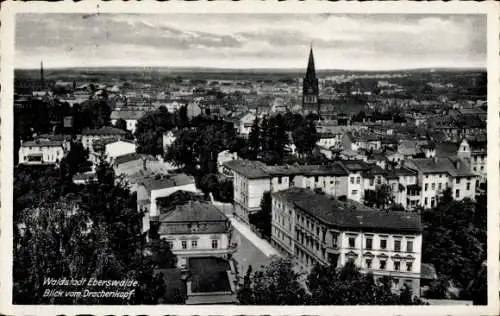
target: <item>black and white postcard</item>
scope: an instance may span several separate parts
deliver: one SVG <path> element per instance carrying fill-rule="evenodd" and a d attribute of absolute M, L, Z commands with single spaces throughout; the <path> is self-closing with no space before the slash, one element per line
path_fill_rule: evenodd
<path fill-rule="evenodd" d="M 367 4 L 261 3 L 257 6 L 221 1 L 217 3 L 73 3 L 55 4 L 7 3 L 2 13 L 1 214 L 2 277 L 0 311 L 7 314 L 227 314 L 372 314 L 493 315 L 499 311 L 498 228 L 498 69 L 498 7 L 492 3 L 396 3 Z"/>

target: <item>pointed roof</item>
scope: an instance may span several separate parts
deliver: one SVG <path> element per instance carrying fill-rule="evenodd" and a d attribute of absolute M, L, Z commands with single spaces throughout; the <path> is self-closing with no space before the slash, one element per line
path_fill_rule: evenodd
<path fill-rule="evenodd" d="M 311 44 L 308 63 L 306 74 L 306 78 L 316 78 L 315 66 L 313 52 L 312 44 Z"/>

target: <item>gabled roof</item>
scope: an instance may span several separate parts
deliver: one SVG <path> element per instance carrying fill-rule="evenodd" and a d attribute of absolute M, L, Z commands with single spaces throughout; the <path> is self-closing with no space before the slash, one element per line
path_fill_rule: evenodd
<path fill-rule="evenodd" d="M 44 140 L 36 139 L 38 140 L 31 141 L 27 141 L 23 142 L 21 146 L 24 147 L 62 147 L 63 145 L 63 141 L 57 140 Z"/>
<path fill-rule="evenodd" d="M 228 221 L 228 218 L 217 208 L 213 205 L 209 203 L 205 202 L 197 202 L 189 201 L 188 203 L 178 206 L 171 212 L 164 214 L 160 214 L 160 222 L 166 222 L 170 223 L 179 222 L 195 222 L 199 223 L 204 222 L 223 222 Z"/>
<path fill-rule="evenodd" d="M 151 177 L 144 178 L 140 183 L 149 191 L 163 189 L 173 187 L 181 186 L 195 183 L 194 178 L 185 174 L 179 173 L 181 174 L 163 175 L 158 175 Z"/>
<path fill-rule="evenodd" d="M 462 160 L 457 157 L 450 157 L 444 158 L 437 157 L 433 158 L 422 158 L 412 159 L 408 161 L 409 165 L 413 165 L 420 171 L 424 173 L 446 173 L 454 177 L 459 176 L 475 176 L 475 174 L 471 172 L 469 166 L 466 162 Z"/>
<path fill-rule="evenodd" d="M 146 114 L 146 112 L 141 110 L 137 111 L 125 110 L 116 111 L 116 110 L 112 112 L 110 116 L 111 120 L 116 120 L 120 119 L 129 120 L 138 120 Z"/>
<path fill-rule="evenodd" d="M 122 135 L 126 134 L 126 132 L 120 129 L 112 127 L 107 126 L 97 129 L 84 129 L 82 133 L 84 135 Z"/>
<path fill-rule="evenodd" d="M 358 230 L 389 231 L 421 233 L 422 229 L 420 215 L 413 212 L 381 211 L 375 210 L 364 205 L 350 200 L 343 202 L 324 195 L 317 194 L 310 190 L 301 188 L 291 188 L 289 189 L 273 193 L 274 197 L 283 199 L 294 204 L 298 208 L 324 223 L 333 227 Z"/>

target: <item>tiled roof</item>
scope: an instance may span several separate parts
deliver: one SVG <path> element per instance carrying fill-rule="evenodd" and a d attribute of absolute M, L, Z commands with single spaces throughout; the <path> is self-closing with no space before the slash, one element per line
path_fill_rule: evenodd
<path fill-rule="evenodd" d="M 459 145 L 460 144 L 449 142 L 440 142 L 435 144 L 436 157 L 447 157 L 452 155 L 456 155 Z"/>
<path fill-rule="evenodd" d="M 388 171 L 387 178 L 397 178 L 401 176 L 415 176 L 418 174 L 414 171 L 409 169 L 402 167 L 404 168 L 399 168 L 390 170 Z"/>
<path fill-rule="evenodd" d="M 293 203 L 297 207 L 326 224 L 335 227 L 347 229 L 382 231 L 421 232 L 422 230 L 420 215 L 412 212 L 382 211 L 375 210 L 356 202 L 352 201 L 342 202 L 324 195 L 316 194 L 310 190 L 299 188 L 291 188 L 286 190 L 274 193 L 273 196 L 282 198 Z"/>
<path fill-rule="evenodd" d="M 266 165 L 258 161 L 242 160 L 239 159 L 226 162 L 223 165 L 232 170 L 250 179 L 265 178 L 269 176 L 265 169 Z"/>
<path fill-rule="evenodd" d="M 170 223 L 177 222 L 224 222 L 228 221 L 227 217 L 217 208 L 213 205 L 205 202 L 189 201 L 188 203 L 178 206 L 171 212 L 160 215 L 160 222 L 166 222 Z"/>
<path fill-rule="evenodd" d="M 452 176 L 475 176 L 475 174 L 471 172 L 468 164 L 464 161 L 456 157 L 448 157 L 446 158 L 437 157 L 433 158 L 423 158 L 413 159 L 409 160 L 409 166 L 413 165 L 420 171 L 424 173 L 446 173 Z"/>
<path fill-rule="evenodd" d="M 223 165 L 250 179 L 265 178 L 275 176 L 304 175 L 308 176 L 323 175 L 332 175 L 344 176 L 348 175 L 348 171 L 339 163 L 335 163 L 328 166 L 318 165 L 290 165 L 268 166 L 259 161 L 239 160 L 234 160 L 223 163 Z"/>
<path fill-rule="evenodd" d="M 121 156 L 117 156 L 114 160 L 114 165 L 118 165 L 124 163 L 136 160 L 140 160 L 145 159 L 149 161 L 156 161 L 156 160 L 153 156 L 149 155 L 133 153 L 129 153 L 131 154 L 126 154 Z"/>
<path fill-rule="evenodd" d="M 111 120 L 117 119 L 132 120 L 137 120 L 144 116 L 147 113 L 144 111 L 136 111 L 126 110 L 123 110 L 119 111 L 113 111 L 110 116 Z"/>
<path fill-rule="evenodd" d="M 111 127 L 108 126 L 97 129 L 84 129 L 82 133 L 84 135 L 124 135 L 126 132 L 120 129 L 112 127 Z"/>
<path fill-rule="evenodd" d="M 168 175 L 158 175 L 151 177 L 147 177 L 142 180 L 141 183 L 148 191 L 157 190 L 172 187 L 181 186 L 189 184 L 195 184 L 194 178 L 185 174 L 170 174 Z"/>
<path fill-rule="evenodd" d="M 349 171 L 355 171 L 353 172 L 361 171 L 365 171 L 371 168 L 367 163 L 361 160 L 342 160 L 340 163 Z"/>
<path fill-rule="evenodd" d="M 57 140 L 36 140 L 32 141 L 26 141 L 22 143 L 22 147 L 62 147 L 63 145 L 63 141 Z"/>

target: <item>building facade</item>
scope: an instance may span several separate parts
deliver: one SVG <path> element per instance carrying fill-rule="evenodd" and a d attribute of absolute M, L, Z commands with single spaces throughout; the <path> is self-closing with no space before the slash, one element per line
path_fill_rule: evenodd
<path fill-rule="evenodd" d="M 167 241 L 173 254 L 177 256 L 177 263 L 178 267 L 182 267 L 186 265 L 189 258 L 198 257 L 217 257 L 226 258 L 230 250 L 230 246 L 231 224 L 227 217 L 219 210 L 214 206 L 208 203 L 194 202 L 189 203 L 179 206 L 174 210 L 165 214 L 161 214 L 159 218 L 159 226 L 158 233 L 160 238 Z"/>
<path fill-rule="evenodd" d="M 291 188 L 273 194 L 272 213 L 272 243 L 283 252 L 295 257 L 299 266 L 308 272 L 316 264 L 324 265 L 331 264 L 339 268 L 351 260 L 364 273 L 372 272 L 376 279 L 386 276 L 393 278 L 393 290 L 399 290 L 404 285 L 408 286 L 415 295 L 419 295 L 422 236 L 422 230 L 419 213 L 377 211 L 355 202 L 343 202 L 300 188 Z"/>
<path fill-rule="evenodd" d="M 63 141 L 51 140 L 36 140 L 34 141 L 27 141 L 22 143 L 19 152 L 19 164 L 41 165 L 42 164 L 57 164 L 61 161 L 65 154 L 65 149 Z"/>
<path fill-rule="evenodd" d="M 308 64 L 305 77 L 304 76 L 302 91 L 302 109 L 304 113 L 313 113 L 320 114 L 319 91 L 318 79 L 317 79 L 316 75 L 314 59 L 312 47 L 310 48 Z"/>

